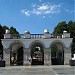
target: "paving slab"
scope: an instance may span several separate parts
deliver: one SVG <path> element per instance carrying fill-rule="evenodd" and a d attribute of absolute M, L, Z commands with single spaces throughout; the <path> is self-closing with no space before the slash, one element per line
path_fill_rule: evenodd
<path fill-rule="evenodd" d="M 63 65 L 57 65 L 55 66 L 12 66 L 0 67 L 0 75 L 75 75 L 75 66 Z"/>

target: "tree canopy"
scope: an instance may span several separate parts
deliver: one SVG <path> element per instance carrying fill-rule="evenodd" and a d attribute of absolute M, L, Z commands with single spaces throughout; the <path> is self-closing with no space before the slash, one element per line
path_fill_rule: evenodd
<path fill-rule="evenodd" d="M 19 33 L 16 29 L 15 27 L 14 29 L 13 25 L 11 28 L 10 26 L 10 34 L 19 34 Z"/>
<path fill-rule="evenodd" d="M 15 29 L 17 28 L 11 27 L 10 28 L 4 25 L 3 27 L 0 23 L 0 55 L 2 59 L 3 57 L 3 47 L 1 42 L 1 38 L 2 40 L 4 38 L 3 34 L 5 34 L 6 29 L 10 29 L 10 34 L 19 34 L 19 32 Z"/>
<path fill-rule="evenodd" d="M 71 50 L 72 56 L 71 54 L 72 58 L 74 53 L 75 55 L 75 36 L 74 36 L 72 41 Z"/>
<path fill-rule="evenodd" d="M 68 33 L 71 33 L 70 37 L 71 35 L 71 38 L 73 38 L 71 47 L 71 51 L 72 55 L 71 54 L 72 58 L 74 53 L 75 55 L 75 22 L 71 21 L 70 21 L 67 23 L 65 21 L 58 23 L 58 24 L 54 29 L 53 33 L 54 35 L 61 34 L 62 34 L 65 29 Z"/>
<path fill-rule="evenodd" d="M 6 25 L 2 26 L 0 23 L 0 39 L 3 39 L 4 38 L 3 34 L 5 34 L 6 29 L 9 29 L 10 30 L 10 34 L 18 34 L 20 33 L 16 30 L 17 29 L 13 27 L 13 26 L 9 28 L 10 27 L 4 26 Z"/>
<path fill-rule="evenodd" d="M 58 24 L 54 29 L 53 33 L 54 35 L 61 34 L 62 34 L 65 29 L 68 33 L 72 33 L 71 34 L 72 39 L 74 35 L 75 37 L 75 22 L 71 21 L 70 20 L 67 24 L 66 21 L 62 21 L 64 22 L 59 22 Z"/>
<path fill-rule="evenodd" d="M 67 30 L 67 25 L 65 21 L 59 23 L 58 24 L 54 29 L 53 34 L 62 34 L 64 30 Z"/>

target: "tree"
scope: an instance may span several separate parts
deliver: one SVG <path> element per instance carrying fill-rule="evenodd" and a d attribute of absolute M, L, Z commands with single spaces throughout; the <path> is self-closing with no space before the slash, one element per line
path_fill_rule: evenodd
<path fill-rule="evenodd" d="M 9 29 L 7 26 L 1 26 L 1 23 L 0 25 L 0 55 L 2 59 L 3 57 L 3 47 L 1 42 L 1 38 L 2 40 L 4 38 L 3 34 L 5 34 L 6 29 Z M 19 34 L 19 32 L 15 29 L 17 28 L 11 27 L 10 30 L 10 33 L 13 34 Z"/>
<path fill-rule="evenodd" d="M 64 22 L 62 22 L 58 23 L 58 24 L 54 29 L 53 33 L 54 35 L 61 34 L 62 34 L 65 29 L 68 33 L 71 33 L 71 38 L 73 38 L 71 48 L 71 54 L 72 58 L 74 53 L 75 55 L 75 22 L 71 21 L 70 21 L 66 24 L 65 20 Z"/>
<path fill-rule="evenodd" d="M 3 47 L 1 42 L 1 38 L 2 40 L 4 38 L 3 33 L 4 35 L 4 31 L 0 23 L 0 55 L 2 59 L 3 57 Z"/>
<path fill-rule="evenodd" d="M 5 33 L 0 23 L 0 39 L 4 38 L 3 37 L 4 32 Z"/>
<path fill-rule="evenodd" d="M 16 29 L 15 27 L 14 29 L 13 25 L 11 28 L 10 26 L 10 34 L 19 34 L 19 33 Z"/>
<path fill-rule="evenodd" d="M 0 39 L 0 55 L 2 59 L 3 57 L 3 47 Z"/>
<path fill-rule="evenodd" d="M 71 54 L 72 58 L 74 53 L 75 55 L 75 36 L 74 36 L 72 41 L 71 50 L 72 56 Z"/>
<path fill-rule="evenodd" d="M 62 34 L 65 29 L 68 33 L 71 33 L 71 37 L 72 39 L 74 35 L 75 37 L 75 22 L 71 21 L 69 21 L 66 25 L 66 22 L 65 21 L 58 23 L 58 24 L 54 29 L 53 33 L 54 35 L 61 34 Z"/>
<path fill-rule="evenodd" d="M 10 29 L 8 27 L 4 25 L 3 28 L 5 34 L 6 29 Z"/>
<path fill-rule="evenodd" d="M 64 30 L 67 30 L 67 25 L 65 21 L 59 23 L 58 24 L 54 29 L 53 33 L 54 35 L 61 34 L 62 34 Z"/>
<path fill-rule="evenodd" d="M 71 33 L 71 37 L 75 36 L 75 22 L 69 21 L 68 24 L 67 28 L 69 33 Z"/>

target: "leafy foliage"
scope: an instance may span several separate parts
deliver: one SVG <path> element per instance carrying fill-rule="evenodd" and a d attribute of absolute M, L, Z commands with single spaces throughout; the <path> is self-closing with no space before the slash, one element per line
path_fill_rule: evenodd
<path fill-rule="evenodd" d="M 0 55 L 3 59 L 3 47 L 1 42 L 1 38 L 2 40 L 4 38 L 3 34 L 5 34 L 6 29 L 9 29 L 7 26 L 1 26 L 1 23 L 0 26 Z M 10 33 L 13 34 L 19 34 L 19 32 L 15 29 L 17 28 L 11 27 L 10 26 Z"/>
<path fill-rule="evenodd" d="M 1 40 L 4 36 L 3 37 L 4 31 L 1 25 L 0 26 L 0 55 L 2 59 L 3 57 L 3 47 L 1 43 Z"/>
<path fill-rule="evenodd" d="M 8 28 L 8 27 L 4 25 L 2 28 L 3 28 L 5 34 L 5 30 L 10 28 Z"/>
<path fill-rule="evenodd" d="M 65 29 L 68 33 L 71 33 L 70 37 L 71 35 L 71 38 L 73 38 L 72 44 L 71 47 L 72 58 L 74 53 L 75 55 L 75 22 L 71 21 L 70 21 L 67 23 L 64 21 L 59 23 L 58 24 L 54 29 L 53 33 L 54 35 L 61 34 L 62 34 Z"/>
<path fill-rule="evenodd" d="M 65 21 L 63 22 L 58 23 L 58 24 L 54 29 L 53 34 L 57 35 L 58 34 L 62 34 L 64 30 L 67 30 L 67 25 Z"/>
<path fill-rule="evenodd" d="M 53 33 L 54 35 L 61 34 L 62 34 L 65 29 L 68 33 L 72 33 L 71 34 L 72 39 L 74 35 L 75 37 L 75 22 L 71 21 L 70 21 L 67 23 L 64 21 L 59 23 L 58 24 L 54 29 Z"/>
<path fill-rule="evenodd" d="M 72 41 L 71 50 L 72 56 L 71 54 L 72 58 L 74 53 L 75 55 L 75 36 L 74 36 Z"/>
<path fill-rule="evenodd" d="M 15 27 L 14 29 L 13 25 L 11 28 L 10 26 L 10 34 L 19 34 L 19 33 L 16 29 Z"/>
<path fill-rule="evenodd" d="M 5 33 L 1 25 L 0 26 L 0 39 L 3 38 L 3 34 Z"/>

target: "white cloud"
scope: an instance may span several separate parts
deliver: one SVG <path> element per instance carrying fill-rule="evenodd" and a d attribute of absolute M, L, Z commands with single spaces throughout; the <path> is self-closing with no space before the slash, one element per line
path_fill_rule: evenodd
<path fill-rule="evenodd" d="M 24 14 L 27 16 L 30 16 L 30 11 L 26 11 Z"/>
<path fill-rule="evenodd" d="M 49 6 L 47 5 L 41 5 L 43 6 L 39 6 L 37 9 L 40 11 L 49 10 Z"/>
<path fill-rule="evenodd" d="M 39 15 L 43 15 L 52 14 L 59 13 L 61 10 L 61 4 L 56 5 L 56 4 L 45 3 L 40 5 L 33 4 L 32 6 L 32 10 L 26 10 L 28 9 L 22 10 L 22 14 L 23 12 L 26 16 L 30 16 L 32 14 Z"/>
<path fill-rule="evenodd" d="M 26 10 L 22 10 L 20 11 L 26 15 L 26 16 L 30 16 L 30 11 L 29 10 L 25 11 Z"/>
<path fill-rule="evenodd" d="M 32 13 L 38 15 L 43 14 L 41 12 L 36 10 L 37 9 L 33 9 Z"/>

